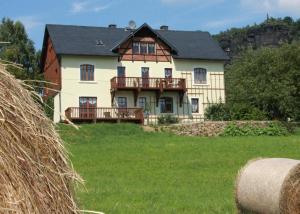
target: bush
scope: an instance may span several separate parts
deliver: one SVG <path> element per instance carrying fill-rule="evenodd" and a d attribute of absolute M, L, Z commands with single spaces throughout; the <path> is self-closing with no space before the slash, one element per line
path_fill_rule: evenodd
<path fill-rule="evenodd" d="M 242 104 L 236 104 L 229 107 L 228 107 L 231 120 L 257 120 L 259 121 L 264 120 L 268 120 L 266 113 L 262 111 L 255 107 L 249 106 Z"/>
<path fill-rule="evenodd" d="M 158 124 L 174 124 L 179 122 L 178 118 L 171 114 L 168 114 L 164 115 L 160 115 L 158 118 Z"/>
<path fill-rule="evenodd" d="M 273 136 L 279 136 L 286 135 L 289 133 L 287 128 L 285 126 L 278 122 L 271 122 L 273 123 L 269 123 L 266 127 L 258 127 L 258 126 L 254 124 L 249 124 L 251 123 L 241 126 L 239 126 L 235 123 L 231 123 L 226 127 L 221 135 L 224 136 L 258 136 L 262 135 Z"/>
<path fill-rule="evenodd" d="M 213 104 L 206 108 L 205 113 L 205 118 L 209 120 L 216 121 L 226 121 L 231 120 L 230 114 L 229 110 L 226 105 L 222 103 L 217 103 L 219 104 Z"/>
<path fill-rule="evenodd" d="M 209 120 L 216 121 L 220 121 L 241 120 L 267 120 L 267 114 L 257 108 L 250 106 L 245 105 L 237 104 L 230 106 L 226 104 L 220 103 L 217 104 L 213 104 L 208 107 L 205 111 L 205 118 Z"/>
<path fill-rule="evenodd" d="M 54 112 L 54 98 L 52 97 L 48 97 L 48 99 L 47 97 L 45 101 L 44 99 L 44 106 L 43 104 L 44 111 L 47 117 L 51 119 L 52 120 L 53 120 Z"/>

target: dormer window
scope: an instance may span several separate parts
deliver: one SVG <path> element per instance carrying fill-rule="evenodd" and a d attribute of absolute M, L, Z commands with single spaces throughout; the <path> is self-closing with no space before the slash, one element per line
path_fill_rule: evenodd
<path fill-rule="evenodd" d="M 132 47 L 133 54 L 139 54 L 140 52 L 140 43 L 138 42 L 134 42 L 133 45 L 133 49 Z"/>
<path fill-rule="evenodd" d="M 141 42 L 134 42 L 132 48 L 133 54 L 140 54 L 144 55 L 149 54 L 155 54 L 155 43 Z"/>
<path fill-rule="evenodd" d="M 140 54 L 147 54 L 147 43 L 140 43 Z"/>

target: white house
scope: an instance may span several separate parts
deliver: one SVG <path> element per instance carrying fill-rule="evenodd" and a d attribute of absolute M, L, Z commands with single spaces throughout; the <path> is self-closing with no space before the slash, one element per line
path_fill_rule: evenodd
<path fill-rule="evenodd" d="M 72 121 L 112 121 L 155 122 L 159 115 L 171 114 L 179 118 L 180 122 L 202 119 L 206 107 L 210 104 L 225 101 L 224 70 L 224 62 L 229 58 L 212 38 L 209 33 L 198 31 L 185 31 L 169 30 L 167 26 L 162 26 L 160 30 L 154 30 L 148 24 L 144 24 L 137 29 L 117 28 L 115 24 L 107 27 L 97 27 L 58 25 L 46 25 L 44 39 L 42 55 L 42 63 L 45 79 L 50 82 L 45 91 L 45 96 L 54 96 L 54 122 L 64 121 L 64 115 Z"/>

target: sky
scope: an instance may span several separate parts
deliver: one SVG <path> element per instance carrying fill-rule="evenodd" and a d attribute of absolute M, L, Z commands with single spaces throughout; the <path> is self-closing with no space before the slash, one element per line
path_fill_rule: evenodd
<path fill-rule="evenodd" d="M 300 19 L 300 0 L 50 0 L 0 0 L 0 17 L 8 17 L 12 19 L 21 21 L 25 26 L 30 38 L 34 41 L 36 49 L 41 49 L 45 24 L 65 24 L 95 26 L 107 26 L 110 24 L 117 24 L 118 27 L 127 27 L 130 20 L 134 20 L 138 27 L 146 22 L 156 30 L 162 25 L 168 25 L 171 30 L 196 30 L 207 31 L 214 34 L 232 27 L 240 27 L 264 21 L 268 14 L 273 17 L 281 17 L 290 16 L 295 19 Z"/>

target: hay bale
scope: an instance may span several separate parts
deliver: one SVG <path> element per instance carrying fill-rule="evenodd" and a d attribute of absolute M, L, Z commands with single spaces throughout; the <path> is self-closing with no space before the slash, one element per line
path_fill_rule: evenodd
<path fill-rule="evenodd" d="M 237 178 L 236 187 L 236 203 L 240 213 L 258 213 L 273 214 L 277 213 L 284 214 L 300 214 L 300 161 L 291 159 L 273 158 L 268 159 L 261 159 L 249 161 L 247 165 L 241 170 Z"/>
<path fill-rule="evenodd" d="M 80 179 L 73 170 L 71 166 L 65 150 L 63 146 L 62 141 L 56 132 L 53 123 L 46 117 L 41 109 L 36 103 L 33 98 L 33 94 L 27 90 L 22 86 L 22 82 L 17 80 L 5 71 L 3 66 L 0 66 L 0 213 L 79 213 L 73 195 L 73 182 Z"/>

